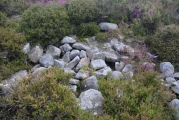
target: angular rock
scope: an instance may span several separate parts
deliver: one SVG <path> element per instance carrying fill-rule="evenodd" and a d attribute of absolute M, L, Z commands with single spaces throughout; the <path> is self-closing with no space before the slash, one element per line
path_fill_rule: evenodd
<path fill-rule="evenodd" d="M 80 55 L 80 51 L 78 50 L 72 50 L 70 53 L 70 58 L 71 60 L 75 58 L 75 57 Z"/>
<path fill-rule="evenodd" d="M 70 85 L 70 89 L 72 89 L 75 93 L 77 90 L 77 85 Z"/>
<path fill-rule="evenodd" d="M 179 81 L 175 81 L 177 82 L 172 82 L 171 87 L 174 92 L 178 94 L 179 94 Z"/>
<path fill-rule="evenodd" d="M 60 57 L 61 51 L 60 49 L 54 46 L 50 45 L 47 47 L 47 49 L 46 53 L 49 54 L 50 54 L 55 58 L 56 58 Z"/>
<path fill-rule="evenodd" d="M 67 68 L 73 69 L 79 62 L 80 60 L 79 56 L 76 56 L 74 59 L 64 66 Z"/>
<path fill-rule="evenodd" d="M 66 64 L 63 60 L 59 60 L 55 59 L 54 61 L 54 65 L 60 68 L 64 68 L 65 64 Z"/>
<path fill-rule="evenodd" d="M 89 59 L 91 59 L 93 55 L 94 54 L 100 51 L 98 49 L 94 49 L 92 50 L 87 50 L 86 53 Z"/>
<path fill-rule="evenodd" d="M 115 54 L 116 53 L 109 52 L 105 52 L 105 61 L 110 62 L 118 62 L 120 60 L 120 56 Z"/>
<path fill-rule="evenodd" d="M 23 47 L 23 51 L 26 55 L 29 51 L 30 53 L 30 43 L 28 43 Z"/>
<path fill-rule="evenodd" d="M 101 93 L 100 91 L 93 89 L 89 89 L 89 90 L 82 92 L 79 97 L 79 104 L 82 109 L 88 112 L 91 111 L 95 112 L 93 113 L 96 114 L 102 114 L 102 110 L 103 106 L 102 105 L 104 98 Z"/>
<path fill-rule="evenodd" d="M 40 46 L 36 46 L 33 48 L 32 49 L 29 53 L 28 51 L 28 56 L 31 61 L 35 63 L 37 63 L 43 54 L 43 50 Z"/>
<path fill-rule="evenodd" d="M 171 71 L 169 72 L 174 73 L 174 69 L 173 65 L 169 62 L 163 62 L 161 63 L 160 64 L 160 71 L 163 73 L 167 71 Z"/>
<path fill-rule="evenodd" d="M 84 51 L 90 50 L 90 46 L 89 48 L 88 46 L 81 43 L 75 43 L 75 45 L 74 43 L 72 47 L 78 50 L 86 50 Z"/>
<path fill-rule="evenodd" d="M 114 50 L 111 45 L 110 43 L 104 43 L 104 47 L 102 48 L 106 51 L 109 51 L 114 52 Z"/>
<path fill-rule="evenodd" d="M 62 58 L 64 62 L 68 63 L 70 60 L 70 51 L 69 51 L 67 52 L 66 52 Z"/>
<path fill-rule="evenodd" d="M 134 49 L 131 47 L 127 45 L 125 45 L 125 44 L 121 42 L 122 43 L 116 44 L 114 45 L 114 49 L 118 52 L 123 53 L 127 53 L 133 55 L 134 53 Z"/>
<path fill-rule="evenodd" d="M 70 80 L 70 84 L 74 85 L 78 85 L 80 81 L 76 79 L 71 78 Z"/>
<path fill-rule="evenodd" d="M 32 72 L 32 75 L 37 75 L 37 76 L 41 74 L 41 72 L 42 72 L 48 68 L 42 67 L 40 67 L 36 69 Z"/>
<path fill-rule="evenodd" d="M 80 80 L 88 78 L 90 76 L 90 72 L 88 71 L 81 70 L 79 71 L 78 72 L 75 76 L 75 79 L 79 79 Z"/>
<path fill-rule="evenodd" d="M 92 60 L 90 64 L 90 66 L 94 69 L 99 70 L 97 69 L 101 69 L 108 66 L 106 64 L 102 59 L 95 59 L 97 60 Z"/>
<path fill-rule="evenodd" d="M 94 89 L 98 90 L 99 87 L 97 78 L 94 76 L 92 76 L 88 78 L 82 82 L 82 88 L 83 90 Z"/>
<path fill-rule="evenodd" d="M 95 74 L 97 78 L 105 77 L 112 72 L 112 69 L 110 67 L 106 67 L 104 68 L 99 70 L 93 73 Z"/>
<path fill-rule="evenodd" d="M 119 43 L 118 40 L 119 39 L 114 38 L 110 40 L 110 41 L 111 46 L 115 46 L 114 45 Z"/>
<path fill-rule="evenodd" d="M 133 69 L 133 65 L 130 64 L 126 64 L 122 71 L 122 73 L 125 73 L 131 71 L 133 72 L 134 70 Z"/>
<path fill-rule="evenodd" d="M 73 38 L 68 36 L 66 36 L 61 40 L 61 44 L 67 44 L 65 43 L 69 44 L 72 44 L 76 42 L 77 41 Z"/>
<path fill-rule="evenodd" d="M 170 87 L 174 81 L 175 83 L 176 81 L 174 78 L 170 77 L 166 78 L 166 82 Z"/>
<path fill-rule="evenodd" d="M 103 52 L 96 52 L 98 53 L 94 53 L 92 56 L 91 60 L 101 59 L 105 61 L 105 53 Z"/>
<path fill-rule="evenodd" d="M 119 64 L 119 62 L 115 62 L 115 69 L 116 71 L 120 71 L 124 68 L 125 64 L 124 62 L 120 62 Z"/>
<path fill-rule="evenodd" d="M 119 80 L 123 78 L 123 74 L 121 72 L 117 71 L 112 71 L 111 76 L 112 80 L 113 79 Z"/>
<path fill-rule="evenodd" d="M 177 73 L 174 73 L 173 77 L 178 80 L 179 80 L 179 72 L 175 72 Z"/>
<path fill-rule="evenodd" d="M 70 69 L 71 68 L 64 68 L 64 73 L 69 74 L 71 74 L 75 76 L 76 75 L 75 71 Z"/>
<path fill-rule="evenodd" d="M 62 53 L 68 52 L 66 51 L 71 51 L 72 49 L 72 48 L 69 44 L 65 44 L 60 47 L 62 49 L 60 50 L 64 52 Z"/>
<path fill-rule="evenodd" d="M 179 100 L 177 99 L 173 99 L 169 104 L 170 109 L 174 110 L 172 114 L 176 116 L 178 119 L 179 117 Z"/>
<path fill-rule="evenodd" d="M 76 67 L 75 70 L 78 71 L 83 67 L 85 66 L 89 66 L 90 62 L 89 58 L 85 57 L 86 58 L 82 58 Z"/>
<path fill-rule="evenodd" d="M 80 58 L 82 58 L 87 57 L 86 52 L 83 50 L 81 50 L 80 53 Z"/>
<path fill-rule="evenodd" d="M 103 30 L 107 31 L 112 30 L 117 30 L 118 28 L 117 24 L 105 22 L 103 22 L 99 24 L 100 29 Z"/>
<path fill-rule="evenodd" d="M 54 64 L 54 60 L 52 55 L 50 54 L 45 54 L 40 58 L 39 62 L 41 65 L 47 68 L 53 66 Z"/>

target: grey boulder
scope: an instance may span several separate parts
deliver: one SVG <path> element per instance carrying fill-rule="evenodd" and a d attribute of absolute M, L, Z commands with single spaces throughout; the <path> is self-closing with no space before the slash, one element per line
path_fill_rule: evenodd
<path fill-rule="evenodd" d="M 88 46 L 81 43 L 76 43 L 72 45 L 72 47 L 78 50 L 85 50 L 86 51 L 90 49 L 90 47 L 88 47 Z"/>
<path fill-rule="evenodd" d="M 54 64 L 54 60 L 52 55 L 50 54 L 45 54 L 40 58 L 39 62 L 41 65 L 47 68 L 53 66 Z"/>
<path fill-rule="evenodd" d="M 27 43 L 23 48 L 23 51 L 26 55 L 30 50 L 30 43 Z"/>
<path fill-rule="evenodd" d="M 47 49 L 46 53 L 49 54 L 50 54 L 55 58 L 56 58 L 60 57 L 61 51 L 60 49 L 54 46 L 50 45 L 47 47 Z"/>
<path fill-rule="evenodd" d="M 169 104 L 170 109 L 174 110 L 173 112 L 173 116 L 174 114 L 178 119 L 179 117 L 179 100 L 177 99 L 173 99 Z"/>
<path fill-rule="evenodd" d="M 94 89 L 98 90 L 99 87 L 97 78 L 94 76 L 92 76 L 88 78 L 82 82 L 82 88 L 83 90 Z"/>
<path fill-rule="evenodd" d="M 64 68 L 65 64 L 66 64 L 63 60 L 59 60 L 55 59 L 54 61 L 54 65 L 58 67 L 59 68 Z"/>
<path fill-rule="evenodd" d="M 72 50 L 70 53 L 70 58 L 71 60 L 75 58 L 75 57 L 80 55 L 80 51 L 78 50 Z"/>
<path fill-rule="evenodd" d="M 43 50 L 40 46 L 36 46 L 33 48 L 32 49 L 29 53 L 28 51 L 28 56 L 31 61 L 35 63 L 37 63 L 40 59 L 43 54 Z"/>
<path fill-rule="evenodd" d="M 66 36 L 61 40 L 61 44 L 66 44 L 64 43 L 71 44 L 72 44 L 76 42 L 77 41 L 73 38 L 68 36 Z"/>
<path fill-rule="evenodd" d="M 79 56 L 76 56 L 74 59 L 64 66 L 67 68 L 73 69 L 79 62 L 80 60 Z"/>
<path fill-rule="evenodd" d="M 90 66 L 94 69 L 99 70 L 97 69 L 101 69 L 108 66 L 106 64 L 104 61 L 105 60 L 99 59 L 95 59 L 97 60 L 92 60 L 90 64 Z"/>
<path fill-rule="evenodd" d="M 99 24 L 100 29 L 103 30 L 107 31 L 112 30 L 117 30 L 118 28 L 117 24 L 105 22 L 103 22 Z"/>

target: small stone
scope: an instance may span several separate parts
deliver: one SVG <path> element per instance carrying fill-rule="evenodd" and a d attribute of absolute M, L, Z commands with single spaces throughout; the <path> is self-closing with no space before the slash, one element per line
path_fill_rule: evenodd
<path fill-rule="evenodd" d="M 78 85 L 80 81 L 76 79 L 71 78 L 70 80 L 70 84 L 74 85 Z"/>
<path fill-rule="evenodd" d="M 120 80 L 122 77 L 123 79 L 123 74 L 121 72 L 117 71 L 113 71 L 111 74 L 111 78 L 113 79 Z"/>
<path fill-rule="evenodd" d="M 103 52 L 96 52 L 98 53 L 94 53 L 91 59 L 92 60 L 100 59 L 105 60 L 105 53 Z"/>
<path fill-rule="evenodd" d="M 99 24 L 100 29 L 103 30 L 107 31 L 112 30 L 117 30 L 118 28 L 117 24 L 105 22 L 103 22 Z"/>
<path fill-rule="evenodd" d="M 72 69 L 78 64 L 80 60 L 79 56 L 76 56 L 72 61 L 65 65 L 66 68 L 68 68 Z"/>
<path fill-rule="evenodd" d="M 90 72 L 89 71 L 85 71 L 82 70 L 78 71 L 79 72 L 75 75 L 75 79 L 79 79 L 80 80 L 85 79 L 90 76 Z"/>
<path fill-rule="evenodd" d="M 29 51 L 30 53 L 30 43 L 28 43 L 23 47 L 23 51 L 26 55 Z"/>
<path fill-rule="evenodd" d="M 55 59 L 54 61 L 54 65 L 58 67 L 59 68 L 64 68 L 65 64 L 66 64 L 63 60 L 59 60 Z"/>
<path fill-rule="evenodd" d="M 80 51 L 78 50 L 72 50 L 70 53 L 70 58 L 71 60 L 75 58 L 75 57 L 80 55 Z"/>
<path fill-rule="evenodd" d="M 28 51 L 28 56 L 31 61 L 35 63 L 37 63 L 40 59 L 43 54 L 43 50 L 40 46 L 36 46 L 33 48 L 32 49 L 29 53 Z"/>
<path fill-rule="evenodd" d="M 81 43 L 76 43 L 72 45 L 72 47 L 78 50 L 86 50 L 84 51 L 90 50 L 90 46 L 89 48 L 88 46 Z"/>
<path fill-rule="evenodd" d="M 80 53 L 80 58 L 82 58 L 87 57 L 86 52 L 83 50 L 81 50 Z"/>
<path fill-rule="evenodd" d="M 78 71 L 83 67 L 85 66 L 89 66 L 90 62 L 89 58 L 85 57 L 86 58 L 82 58 L 76 67 L 75 70 Z"/>
<path fill-rule="evenodd" d="M 66 52 L 62 58 L 64 62 L 65 61 L 67 64 L 70 60 L 70 51 Z"/>
<path fill-rule="evenodd" d="M 60 57 L 61 51 L 60 49 L 54 46 L 50 45 L 47 47 L 47 49 L 46 53 L 49 54 L 50 54 L 55 58 L 56 58 Z"/>
<path fill-rule="evenodd" d="M 72 48 L 69 44 L 65 44 L 61 46 L 61 51 L 65 52 L 64 53 L 68 51 L 71 51 L 72 49 Z"/>
<path fill-rule="evenodd" d="M 96 60 L 92 60 L 90 64 L 90 65 L 92 68 L 97 70 L 108 66 L 106 64 L 102 59 L 98 59 Z"/>
<path fill-rule="evenodd" d="M 72 89 L 75 93 L 77 90 L 77 85 L 70 85 L 70 89 Z"/>
<path fill-rule="evenodd" d="M 66 36 L 61 40 L 61 44 L 66 44 L 64 43 L 71 44 L 72 44 L 76 42 L 77 41 L 73 38 L 68 36 Z"/>
<path fill-rule="evenodd" d="M 125 64 L 124 62 L 120 62 L 119 64 L 119 62 L 115 62 L 115 69 L 116 71 L 120 71 L 124 68 Z"/>
<path fill-rule="evenodd" d="M 88 78 L 82 82 L 82 88 L 83 90 L 94 89 L 98 90 L 99 87 L 97 78 L 94 76 L 92 76 Z"/>

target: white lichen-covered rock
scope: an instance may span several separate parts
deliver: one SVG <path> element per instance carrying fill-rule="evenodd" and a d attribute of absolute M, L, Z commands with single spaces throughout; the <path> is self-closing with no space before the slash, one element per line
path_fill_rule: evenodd
<path fill-rule="evenodd" d="M 54 46 L 50 45 L 47 47 L 47 49 L 46 53 L 49 54 L 50 54 L 55 58 L 59 58 L 61 53 L 61 50 L 58 48 Z"/>
<path fill-rule="evenodd" d="M 88 112 L 91 111 L 95 112 L 94 113 L 94 115 L 98 114 L 102 114 L 102 112 L 103 108 L 102 103 L 104 99 L 104 98 L 101 93 L 100 91 L 93 89 L 89 89 L 89 90 L 82 92 L 79 97 L 79 104 L 82 109 Z"/>
<path fill-rule="evenodd" d="M 64 43 L 71 44 L 72 44 L 76 42 L 77 41 L 73 38 L 68 36 L 66 36 L 61 40 L 61 44 L 66 44 Z"/>
<path fill-rule="evenodd" d="M 52 67 L 54 64 L 54 60 L 52 55 L 50 54 L 45 54 L 40 58 L 39 62 L 42 66 L 47 67 L 45 68 Z"/>
<path fill-rule="evenodd" d="M 30 43 L 28 43 L 23 47 L 23 51 L 26 55 L 29 51 L 30 53 Z"/>
<path fill-rule="evenodd" d="M 92 76 L 88 78 L 82 82 L 82 88 L 83 90 L 94 89 L 98 90 L 99 87 L 97 78 L 94 76 Z"/>
<path fill-rule="evenodd" d="M 43 54 L 43 49 L 39 46 L 34 46 L 36 47 L 32 48 L 30 52 L 28 52 L 28 56 L 30 60 L 31 61 L 35 63 L 37 63 L 40 59 Z"/>
<path fill-rule="evenodd" d="M 95 59 L 97 60 L 92 60 L 90 64 L 90 66 L 94 69 L 99 70 L 97 69 L 101 69 L 108 66 L 106 64 L 104 61 L 105 60 L 99 59 Z"/>
<path fill-rule="evenodd" d="M 99 24 L 100 29 L 103 30 L 107 31 L 112 30 L 117 30 L 118 28 L 117 24 L 105 22 L 103 22 Z"/>

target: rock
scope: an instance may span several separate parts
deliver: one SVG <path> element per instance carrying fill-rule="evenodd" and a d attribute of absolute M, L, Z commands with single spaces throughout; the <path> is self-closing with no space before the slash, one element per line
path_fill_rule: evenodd
<path fill-rule="evenodd" d="M 76 43 L 72 45 L 72 47 L 78 50 L 86 50 L 84 51 L 90 50 L 90 46 L 89 48 L 88 46 L 81 43 Z"/>
<path fill-rule="evenodd" d="M 23 51 L 26 55 L 29 51 L 30 53 L 30 43 L 28 43 L 23 47 Z"/>
<path fill-rule="evenodd" d="M 43 50 L 40 46 L 36 46 L 33 48 L 32 49 L 29 53 L 28 51 L 28 56 L 31 61 L 35 63 L 37 63 L 43 54 Z"/>
<path fill-rule="evenodd" d="M 119 55 L 114 54 L 116 53 L 109 52 L 105 52 L 105 61 L 110 62 L 118 62 L 120 59 Z"/>
<path fill-rule="evenodd" d="M 80 53 L 80 58 L 82 58 L 87 57 L 86 52 L 83 50 L 81 50 Z"/>
<path fill-rule="evenodd" d="M 175 81 L 177 82 L 172 82 L 171 87 L 174 92 L 178 94 L 179 94 L 179 81 Z"/>
<path fill-rule="evenodd" d="M 70 80 L 70 84 L 74 85 L 78 85 L 80 81 L 76 79 L 71 78 Z"/>
<path fill-rule="evenodd" d="M 82 58 L 76 67 L 75 70 L 78 71 L 83 67 L 85 66 L 89 66 L 90 62 L 89 58 L 85 57 L 86 58 Z"/>
<path fill-rule="evenodd" d="M 66 64 L 63 60 L 59 60 L 55 59 L 54 61 L 54 65 L 60 68 L 64 68 L 65 64 Z"/>
<path fill-rule="evenodd" d="M 32 72 L 32 75 L 36 75 L 37 76 L 41 74 L 41 72 L 42 72 L 48 68 L 42 67 L 40 67 L 36 69 Z"/>
<path fill-rule="evenodd" d="M 166 71 L 159 76 L 164 79 L 169 77 L 173 77 L 171 78 L 175 77 L 173 76 L 173 72 L 170 70 L 168 70 Z"/>
<path fill-rule="evenodd" d="M 114 45 L 119 43 L 117 38 L 112 38 L 110 41 L 111 46 L 113 47 Z"/>
<path fill-rule="evenodd" d="M 90 66 L 94 69 L 99 70 L 97 69 L 101 69 L 108 66 L 106 64 L 102 59 L 98 59 L 96 60 L 92 60 L 90 64 Z"/>
<path fill-rule="evenodd" d="M 31 68 L 31 72 L 34 72 L 36 69 L 41 67 L 41 65 L 39 64 L 37 64 Z"/>
<path fill-rule="evenodd" d="M 126 64 L 122 71 L 122 73 L 125 73 L 131 71 L 133 72 L 134 70 L 133 71 L 133 66 L 130 64 Z"/>
<path fill-rule="evenodd" d="M 86 52 L 89 59 L 92 59 L 93 54 L 97 53 L 98 52 L 100 51 L 98 49 L 94 49 L 92 50 L 87 50 Z"/>
<path fill-rule="evenodd" d="M 71 60 L 75 58 L 75 57 L 80 55 L 80 51 L 78 50 L 72 50 L 70 53 L 70 58 Z"/>
<path fill-rule="evenodd" d="M 75 71 L 68 68 L 64 68 L 64 73 L 69 74 L 71 74 L 75 76 L 76 75 Z"/>
<path fill-rule="evenodd" d="M 95 74 L 97 78 L 105 77 L 112 72 L 111 68 L 110 67 L 106 67 L 104 68 L 94 72 L 94 74 Z"/>
<path fill-rule="evenodd" d="M 169 71 L 173 74 L 174 73 L 174 69 L 173 65 L 169 62 L 163 62 L 161 63 L 160 64 L 160 71 L 163 73 L 167 71 Z"/>
<path fill-rule="evenodd" d="M 174 73 L 173 77 L 178 80 L 179 80 L 179 72 L 175 72 L 177 73 Z"/>
<path fill-rule="evenodd" d="M 176 81 L 174 78 L 170 77 L 166 78 L 166 82 L 170 87 L 174 81 L 175 83 Z"/>
<path fill-rule="evenodd" d="M 129 79 L 133 77 L 134 75 L 135 74 L 131 71 L 130 71 L 123 73 L 124 78 L 123 76 L 124 79 Z"/>
<path fill-rule="evenodd" d="M 70 60 L 70 51 L 66 52 L 62 58 L 64 62 L 65 61 L 67 64 Z"/>
<path fill-rule="evenodd" d="M 92 76 L 88 78 L 82 82 L 82 88 L 83 90 L 94 89 L 98 90 L 99 87 L 97 78 L 94 76 Z"/>
<path fill-rule="evenodd" d="M 173 112 L 173 116 L 174 114 L 178 119 L 179 115 L 179 100 L 177 99 L 173 99 L 169 104 L 170 109 L 174 110 Z"/>
<path fill-rule="evenodd" d="M 92 56 L 91 60 L 101 59 L 105 61 L 105 56 L 104 52 L 97 52 L 96 54 L 95 52 Z"/>
<path fill-rule="evenodd" d="M 78 72 L 75 76 L 75 79 L 79 79 L 80 80 L 88 78 L 90 76 L 90 72 L 88 71 L 81 70 L 79 71 Z"/>
<path fill-rule="evenodd" d="M 72 49 L 72 48 L 69 44 L 65 44 L 60 47 L 62 49 L 60 50 L 64 52 L 62 53 L 67 53 L 65 52 L 73 50 Z"/>
<path fill-rule="evenodd" d="M 61 53 L 61 50 L 58 48 L 54 46 L 50 45 L 47 47 L 47 49 L 46 53 L 49 54 L 50 54 L 55 58 L 59 58 Z"/>
<path fill-rule="evenodd" d="M 151 71 L 154 70 L 154 69 L 156 65 L 154 63 L 144 62 L 143 61 L 142 65 L 147 71 Z"/>
<path fill-rule="evenodd" d="M 61 44 L 67 44 L 65 43 L 69 44 L 72 44 L 76 42 L 77 41 L 73 38 L 68 36 L 66 36 L 61 40 Z"/>
<path fill-rule="evenodd" d="M 112 79 L 121 80 L 119 79 L 123 78 L 123 74 L 121 72 L 117 71 L 112 71 L 111 76 Z"/>
<path fill-rule="evenodd" d="M 68 68 L 72 69 L 78 64 L 80 60 L 79 56 L 76 56 L 73 60 L 66 64 L 65 67 Z"/>
<path fill-rule="evenodd" d="M 110 43 L 104 43 L 103 49 L 106 51 L 114 52 L 114 50 L 111 45 Z"/>
<path fill-rule="evenodd" d="M 70 85 L 70 89 L 72 89 L 75 93 L 77 90 L 77 85 Z"/>
<path fill-rule="evenodd" d="M 88 112 L 91 111 L 95 112 L 93 113 L 96 114 L 102 114 L 102 110 L 103 106 L 102 105 L 104 98 L 101 93 L 100 91 L 93 89 L 89 89 L 89 90 L 82 92 L 79 97 L 79 104 L 82 109 Z"/>
<path fill-rule="evenodd" d="M 118 28 L 117 24 L 105 22 L 103 22 L 99 24 L 100 29 L 103 30 L 108 31 L 113 30 L 117 30 Z"/>
<path fill-rule="evenodd" d="M 133 48 L 129 46 L 124 44 L 125 43 L 120 42 L 122 43 L 116 44 L 115 43 L 114 48 L 117 52 L 122 53 L 127 53 L 133 55 L 134 53 L 134 49 Z"/>
<path fill-rule="evenodd" d="M 119 38 L 120 41 L 123 41 L 124 39 L 124 37 L 120 35 Z"/>
<path fill-rule="evenodd" d="M 39 61 L 41 65 L 47 68 L 53 66 L 54 64 L 54 60 L 51 54 L 44 54 L 40 59 Z"/>
<path fill-rule="evenodd" d="M 116 71 L 120 71 L 124 68 L 125 64 L 124 62 L 120 62 L 119 64 L 119 62 L 115 62 L 115 69 Z"/>

